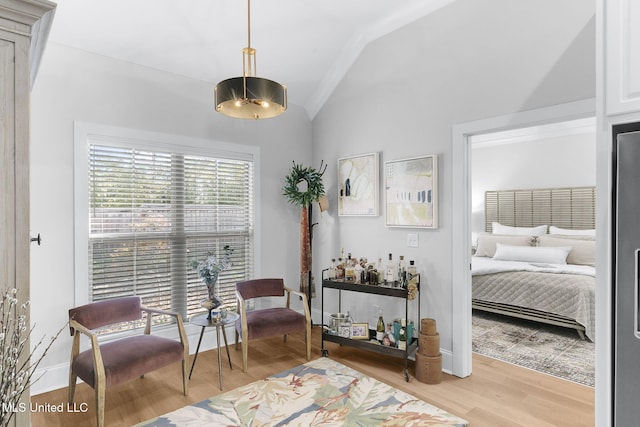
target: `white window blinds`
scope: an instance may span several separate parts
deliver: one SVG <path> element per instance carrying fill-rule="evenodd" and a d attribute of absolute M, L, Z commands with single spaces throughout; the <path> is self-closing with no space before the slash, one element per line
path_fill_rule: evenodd
<path fill-rule="evenodd" d="M 139 295 L 145 305 L 177 311 L 186 318 L 195 312 L 203 312 L 199 302 L 206 297 L 208 291 L 188 262 L 205 259 L 208 253 L 221 254 L 223 247 L 228 244 L 233 250 L 231 268 L 221 273 L 218 283 L 219 296 L 228 303 L 235 304 L 235 282 L 253 277 L 253 195 L 254 181 L 252 161 L 220 158 L 174 152 L 88 143 L 89 231 L 89 283 L 90 301 L 97 301 L 115 297 Z"/>

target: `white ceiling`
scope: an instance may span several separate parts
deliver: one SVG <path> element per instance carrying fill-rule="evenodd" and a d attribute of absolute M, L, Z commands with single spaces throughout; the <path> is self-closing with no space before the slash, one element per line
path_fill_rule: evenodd
<path fill-rule="evenodd" d="M 208 82 L 214 86 L 219 80 L 242 75 L 242 48 L 247 45 L 247 1 L 240 0 L 53 0 L 58 4 L 50 34 L 49 41 Z M 339 81 L 368 42 L 418 19 L 455 0 L 254 0 L 251 4 L 251 44 L 257 51 L 257 75 L 288 85 L 289 104 L 303 106 L 312 119 Z"/>

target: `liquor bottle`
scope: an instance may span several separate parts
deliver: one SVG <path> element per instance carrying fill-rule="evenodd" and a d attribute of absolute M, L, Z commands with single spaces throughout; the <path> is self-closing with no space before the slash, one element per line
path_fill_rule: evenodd
<path fill-rule="evenodd" d="M 397 278 L 399 286 L 404 287 L 402 288 L 406 287 L 406 265 L 404 260 L 404 256 L 400 255 L 399 258 L 398 264 L 397 271 L 398 278 Z"/>
<path fill-rule="evenodd" d="M 391 323 L 387 323 L 385 337 L 389 342 L 390 347 L 396 347 L 396 343 L 394 334 L 393 333 L 392 325 Z"/>
<path fill-rule="evenodd" d="M 351 253 L 349 253 L 348 256 L 345 266 L 345 281 L 349 281 L 351 282 L 355 281 L 355 271 L 352 258 L 351 257 Z"/>
<path fill-rule="evenodd" d="M 409 300 L 414 300 L 417 296 L 419 276 L 418 276 L 415 265 L 413 260 L 410 260 L 410 264 L 407 270 L 406 277 L 407 275 L 407 285 L 406 283 L 407 296 Z"/>
<path fill-rule="evenodd" d="M 385 281 L 387 286 L 393 286 L 396 280 L 397 275 L 396 268 L 395 264 L 393 262 L 392 255 L 390 252 L 385 270 Z"/>
<path fill-rule="evenodd" d="M 332 258 L 331 263 L 331 264 L 327 273 L 327 278 L 331 280 L 335 280 L 337 276 L 336 266 L 336 262 L 335 258 Z"/>
<path fill-rule="evenodd" d="M 382 310 L 380 307 L 379 312 L 379 314 L 376 331 L 376 340 L 382 342 L 383 339 L 385 334 L 385 323 L 384 323 Z"/>
<path fill-rule="evenodd" d="M 402 350 L 406 350 L 407 346 L 406 337 L 406 319 L 401 319 L 401 328 L 399 332 L 398 345 L 398 349 Z"/>
<path fill-rule="evenodd" d="M 407 269 L 407 283 L 410 284 L 417 284 L 418 279 L 417 274 L 417 270 L 414 264 L 414 260 L 410 260 L 409 262 L 409 266 Z"/>
<path fill-rule="evenodd" d="M 378 261 L 376 271 L 377 269 L 377 284 L 380 285 L 384 283 L 384 269 L 382 261 L 382 258 L 379 258 Z"/>
<path fill-rule="evenodd" d="M 364 280 L 364 271 L 365 271 L 361 263 L 356 260 L 354 268 L 355 276 L 355 283 L 357 284 L 361 284 L 365 283 Z"/>
<path fill-rule="evenodd" d="M 344 280 L 344 265 L 343 258 L 339 258 L 338 260 L 338 264 L 336 268 L 336 279 L 339 280 Z"/>

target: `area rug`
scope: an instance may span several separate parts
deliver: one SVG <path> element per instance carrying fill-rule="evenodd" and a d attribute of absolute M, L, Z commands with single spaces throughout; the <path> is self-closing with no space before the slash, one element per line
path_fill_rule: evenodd
<path fill-rule="evenodd" d="M 473 310 L 473 335 L 472 348 L 474 352 L 561 378 L 570 381 L 592 387 L 595 383 L 595 344 L 588 340 L 581 340 L 575 330 L 481 311 Z"/>
<path fill-rule="evenodd" d="M 171 426 L 188 427 L 195 426 L 415 426 L 467 426 L 467 422 L 413 396 L 367 376 L 328 358 L 323 357 L 272 376 L 164 415 L 137 425 L 158 427 Z"/>

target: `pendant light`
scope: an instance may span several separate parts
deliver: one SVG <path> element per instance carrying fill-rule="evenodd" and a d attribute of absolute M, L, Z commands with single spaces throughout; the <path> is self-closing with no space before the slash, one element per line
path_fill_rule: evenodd
<path fill-rule="evenodd" d="M 243 76 L 230 78 L 219 82 L 214 91 L 216 111 L 230 117 L 246 119 L 259 119 L 275 117 L 283 113 L 287 108 L 287 87 L 272 80 L 256 77 L 256 50 L 251 47 L 250 16 L 250 0 L 247 0 L 247 28 L 248 40 L 247 47 L 243 48 Z"/>

